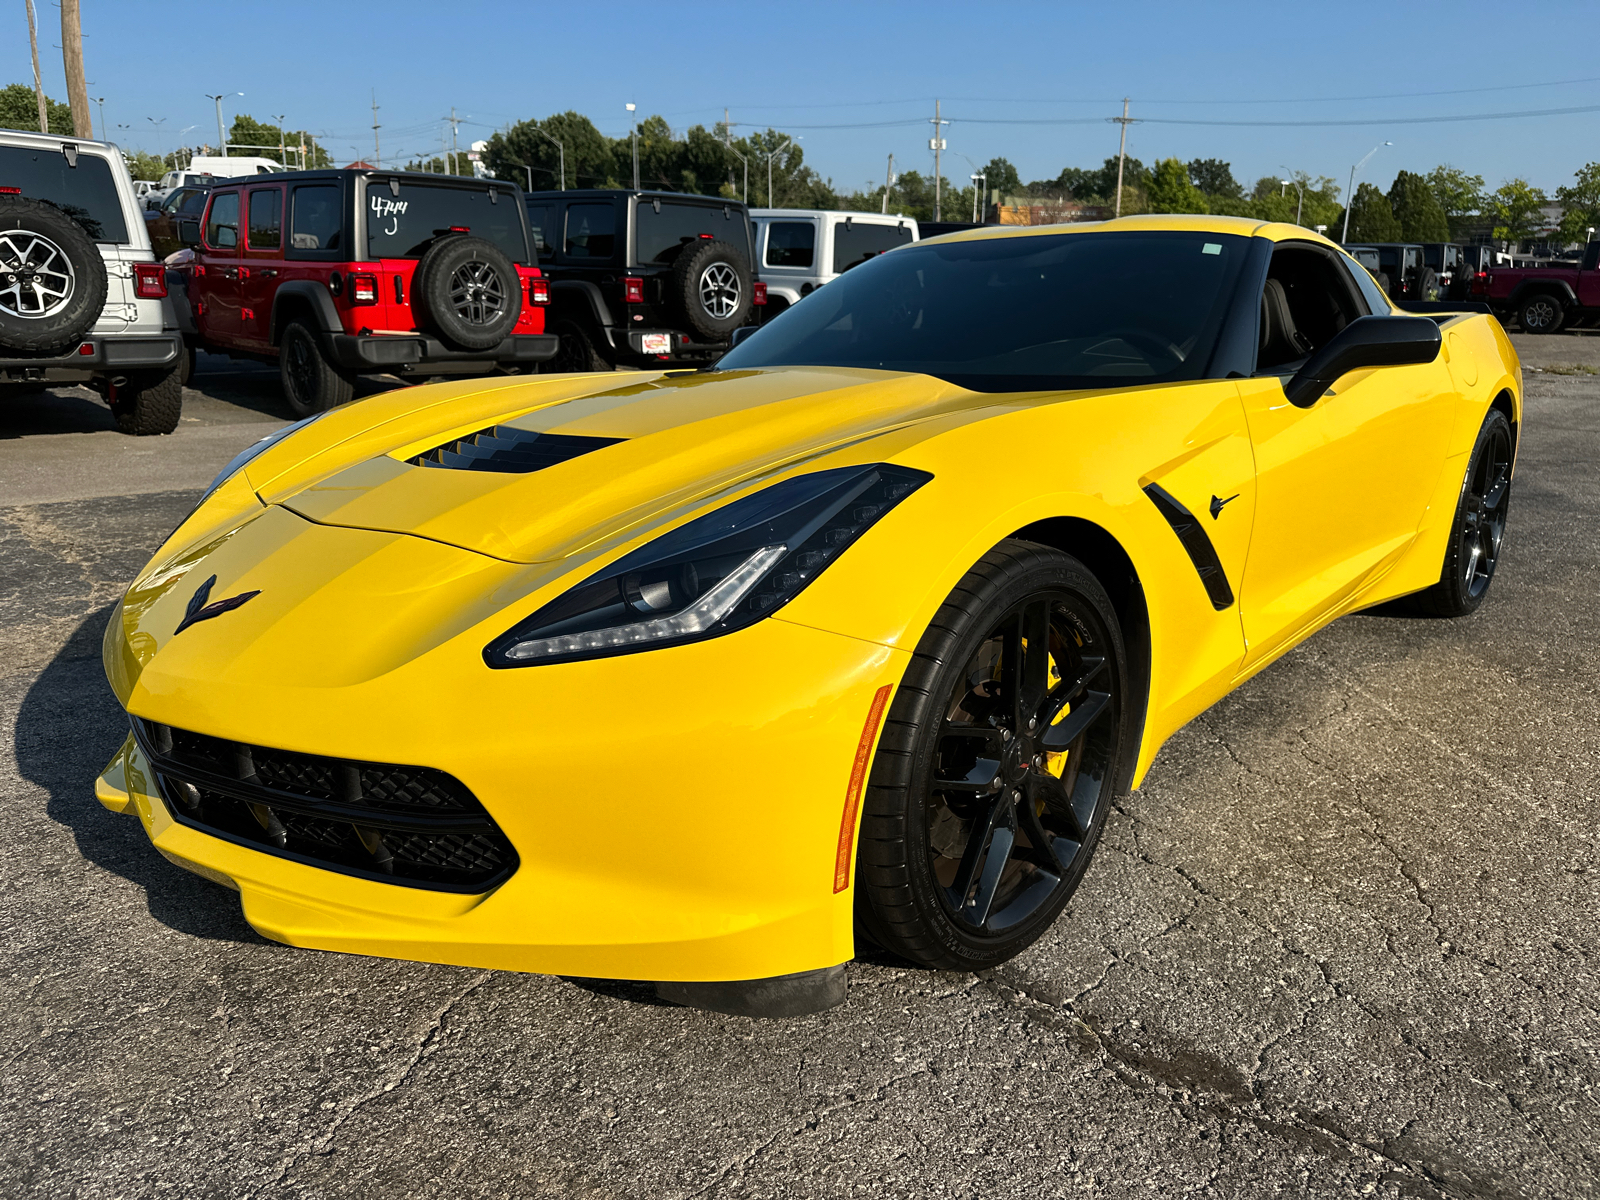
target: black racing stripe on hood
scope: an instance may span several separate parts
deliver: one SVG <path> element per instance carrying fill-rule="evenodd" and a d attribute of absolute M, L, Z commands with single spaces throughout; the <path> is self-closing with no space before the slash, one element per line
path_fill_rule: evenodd
<path fill-rule="evenodd" d="M 543 433 L 497 425 L 440 445 L 408 460 L 411 465 L 436 468 L 514 473 L 536 472 L 616 443 L 625 439 Z"/>

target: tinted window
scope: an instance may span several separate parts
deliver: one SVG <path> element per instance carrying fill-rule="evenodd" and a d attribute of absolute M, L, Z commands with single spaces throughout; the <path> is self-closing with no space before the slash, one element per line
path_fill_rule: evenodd
<path fill-rule="evenodd" d="M 207 246 L 217 250 L 237 248 L 240 201 L 239 192 L 230 191 L 216 194 L 208 215 L 204 239 Z"/>
<path fill-rule="evenodd" d="M 191 189 L 179 194 L 181 198 L 176 206 L 177 213 L 197 215 L 203 211 L 209 191 L 201 189 Z"/>
<path fill-rule="evenodd" d="M 673 262 L 685 244 L 702 239 L 715 239 L 732 244 L 749 261 L 749 248 L 744 211 L 733 205 L 693 204 L 642 198 L 637 203 L 636 260 L 639 264 Z"/>
<path fill-rule="evenodd" d="M 1009 237 L 911 247 L 857 267 L 762 328 L 719 361 L 718 370 L 790 365 L 839 365 L 929 374 L 975 390 L 997 392 L 1142 384 L 1204 377 L 1250 239 L 1233 235 L 1153 231 Z"/>
<path fill-rule="evenodd" d="M 615 209 L 611 203 L 576 203 L 567 207 L 564 253 L 567 257 L 610 260 L 613 256 L 615 247 Z"/>
<path fill-rule="evenodd" d="M 537 253 L 541 259 L 553 256 L 555 252 L 555 241 L 558 237 L 559 206 L 552 203 L 528 203 L 527 210 L 531 236 Z"/>
<path fill-rule="evenodd" d="M 69 166 L 66 157 L 58 150 L 37 150 L 21 147 L 0 146 L 0 188 L 18 188 L 22 196 L 51 203 L 75 219 L 94 241 L 120 243 L 128 241 L 128 233 L 110 165 L 103 157 L 79 152 L 76 168 Z"/>
<path fill-rule="evenodd" d="M 1356 249 L 1351 251 L 1352 256 L 1362 265 L 1370 271 L 1381 270 L 1380 257 L 1376 250 L 1368 249 Z"/>
<path fill-rule="evenodd" d="M 909 227 L 852 221 L 835 225 L 834 233 L 833 271 L 843 272 L 877 255 L 913 241 Z"/>
<path fill-rule="evenodd" d="M 1368 269 L 1365 258 L 1360 254 L 1356 254 L 1356 262 L 1346 264 L 1371 314 L 1388 315 L 1392 310 L 1388 300 Z M 1372 257 L 1372 265 L 1376 267 L 1376 255 L 1366 251 Z"/>
<path fill-rule="evenodd" d="M 1424 260 L 1427 266 L 1433 267 L 1436 271 L 1442 268 L 1442 247 L 1437 244 L 1425 245 L 1423 252 Z"/>
<path fill-rule="evenodd" d="M 765 259 L 765 265 L 779 267 L 809 267 L 813 266 L 816 234 L 815 224 L 808 222 L 773 222 L 768 225 Z"/>
<path fill-rule="evenodd" d="M 248 207 L 248 243 L 251 249 L 278 249 L 281 245 L 281 212 L 282 194 L 280 189 L 274 188 L 253 191 L 249 194 Z"/>
<path fill-rule="evenodd" d="M 437 238 L 455 229 L 464 229 L 472 235 L 490 241 L 515 263 L 529 263 L 520 204 L 509 190 L 493 189 L 498 202 L 491 202 L 491 189 L 403 182 L 395 196 L 385 181 L 370 182 L 366 190 L 367 249 L 372 258 L 419 258 Z"/>
<path fill-rule="evenodd" d="M 337 185 L 309 185 L 295 188 L 293 192 L 290 246 L 294 251 L 340 250 L 341 204 L 341 188 Z"/>

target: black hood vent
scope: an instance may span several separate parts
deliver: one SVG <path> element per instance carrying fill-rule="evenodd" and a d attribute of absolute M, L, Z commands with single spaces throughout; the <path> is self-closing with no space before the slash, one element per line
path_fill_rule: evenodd
<path fill-rule="evenodd" d="M 536 472 L 616 443 L 625 439 L 534 432 L 506 426 L 497 425 L 436 447 L 408 460 L 411 465 L 436 468 L 513 473 Z"/>

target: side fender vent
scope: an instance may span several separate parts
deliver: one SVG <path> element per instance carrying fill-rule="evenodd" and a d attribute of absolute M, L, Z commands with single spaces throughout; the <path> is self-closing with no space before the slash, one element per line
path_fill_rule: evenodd
<path fill-rule="evenodd" d="M 422 467 L 514 473 L 536 472 L 617 443 L 625 439 L 541 433 L 497 425 L 436 447 L 405 461 L 412 465 Z"/>
<path fill-rule="evenodd" d="M 1143 490 L 1170 525 L 1188 554 L 1215 609 L 1222 612 L 1233 604 L 1234 596 L 1214 547 L 1195 515 L 1173 496 L 1157 484 L 1150 483 Z"/>

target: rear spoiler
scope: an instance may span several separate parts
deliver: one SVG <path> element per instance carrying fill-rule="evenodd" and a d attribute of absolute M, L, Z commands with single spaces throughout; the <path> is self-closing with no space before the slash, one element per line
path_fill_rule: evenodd
<path fill-rule="evenodd" d="M 1487 303 L 1480 301 L 1409 301 L 1397 300 L 1393 302 L 1397 308 L 1405 312 L 1423 315 L 1475 313 L 1492 315 L 1492 310 Z"/>

